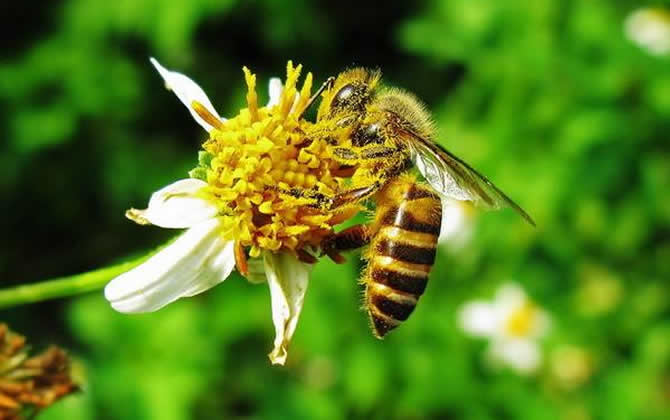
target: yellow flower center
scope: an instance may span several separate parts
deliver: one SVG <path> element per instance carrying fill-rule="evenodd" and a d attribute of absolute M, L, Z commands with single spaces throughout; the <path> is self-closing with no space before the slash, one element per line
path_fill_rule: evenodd
<path fill-rule="evenodd" d="M 504 327 L 507 334 L 516 337 L 524 337 L 529 335 L 536 324 L 538 313 L 538 309 L 533 303 L 527 302 L 514 312 L 510 316 L 506 321 Z"/>
<path fill-rule="evenodd" d="M 332 175 L 331 170 L 338 166 L 330 159 L 326 144 L 306 138 L 304 134 L 311 123 L 300 118 L 310 99 L 313 75 L 308 72 L 300 92 L 296 88 L 302 65 L 295 67 L 288 61 L 286 82 L 278 103 L 269 107 L 258 107 L 255 76 L 245 66 L 244 71 L 247 87 L 247 105 L 237 116 L 222 123 L 216 121 L 200 156 L 200 166 L 191 172 L 191 176 L 204 179 L 208 184 L 203 193 L 219 207 L 225 238 L 238 241 L 243 247 L 250 247 L 250 256 L 257 257 L 263 249 L 273 251 L 285 250 L 298 251 L 309 245 L 317 247 L 322 238 L 332 232 L 332 226 L 353 215 L 329 211 L 314 205 L 314 201 L 308 198 L 318 194 L 331 198 L 340 187 L 343 180 Z M 198 104 L 194 102 L 194 109 L 198 110 Z"/>

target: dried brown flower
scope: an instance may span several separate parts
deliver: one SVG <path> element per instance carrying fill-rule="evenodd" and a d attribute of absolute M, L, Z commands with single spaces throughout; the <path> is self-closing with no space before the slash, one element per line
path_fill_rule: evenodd
<path fill-rule="evenodd" d="M 10 331 L 6 324 L 0 324 L 0 420 L 18 420 L 31 416 L 65 396 L 72 393 L 78 389 L 70 377 L 70 359 L 62 349 L 53 346 L 38 355 L 29 357 L 25 337 Z"/>

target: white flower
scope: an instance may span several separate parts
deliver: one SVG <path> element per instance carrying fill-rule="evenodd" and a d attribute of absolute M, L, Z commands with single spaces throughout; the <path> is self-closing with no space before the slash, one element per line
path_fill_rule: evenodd
<path fill-rule="evenodd" d="M 460 311 L 460 322 L 463 329 L 471 335 L 490 339 L 489 355 L 493 360 L 503 362 L 522 374 L 530 374 L 538 368 L 542 361 L 542 355 L 538 340 L 547 333 L 550 323 L 549 315 L 530 300 L 518 284 L 509 283 L 501 286 L 492 302 L 482 301 L 472 301 L 464 305 Z"/>
<path fill-rule="evenodd" d="M 165 228 L 188 229 L 174 241 L 144 263 L 112 280 L 105 288 L 105 296 L 115 310 L 125 313 L 138 313 L 155 311 L 178 299 L 199 294 L 224 281 L 236 266 L 234 241 L 224 240 L 217 206 L 207 200 L 201 192 L 206 183 L 196 179 L 183 179 L 169 185 L 153 194 L 146 210 L 130 209 L 126 216 L 140 224 L 150 224 Z M 249 281 L 256 283 L 267 281 L 271 293 L 272 316 L 276 331 L 275 346 L 269 356 L 273 364 L 285 364 L 288 345 L 295 330 L 302 307 L 309 278 L 310 265 L 300 262 L 292 254 L 264 252 L 261 259 L 249 260 Z M 167 70 L 152 57 L 151 61 L 163 78 L 167 87 L 184 103 L 198 124 L 208 131 L 217 123 L 216 119 L 223 121 L 202 89 L 188 77 L 179 73 Z M 278 103 L 282 88 L 281 80 L 274 78 L 270 80 L 270 105 Z M 207 120 L 194 110 L 194 103 L 201 105 L 211 114 Z"/>
<path fill-rule="evenodd" d="M 654 55 L 664 55 L 670 53 L 670 12 L 661 8 L 642 8 L 636 10 L 627 17 L 624 24 L 625 33 L 628 38 Z"/>
<path fill-rule="evenodd" d="M 462 248 L 470 239 L 472 235 L 472 215 L 473 211 L 471 203 L 466 201 L 460 201 L 442 197 L 442 217 L 440 233 L 438 242 L 456 249 Z"/>

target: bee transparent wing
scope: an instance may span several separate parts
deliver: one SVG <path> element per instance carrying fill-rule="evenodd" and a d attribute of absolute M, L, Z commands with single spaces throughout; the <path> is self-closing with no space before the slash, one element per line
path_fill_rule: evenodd
<path fill-rule="evenodd" d="M 431 187 L 441 194 L 453 199 L 464 201 L 477 201 L 477 196 L 461 186 L 445 162 L 441 159 L 429 149 L 421 145 L 412 144 L 412 161 Z"/>
<path fill-rule="evenodd" d="M 495 209 L 509 207 L 513 209 L 532 225 L 536 226 L 534 220 L 520 207 L 484 176 L 459 158 L 437 144 L 414 133 L 407 131 L 407 135 L 411 137 L 407 142 L 414 164 L 432 188 L 442 195 L 454 199 L 464 201 L 471 201 L 482 208 Z"/>

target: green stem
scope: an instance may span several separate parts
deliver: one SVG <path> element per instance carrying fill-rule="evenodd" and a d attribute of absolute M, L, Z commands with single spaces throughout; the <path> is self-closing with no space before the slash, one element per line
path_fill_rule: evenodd
<path fill-rule="evenodd" d="M 14 306 L 58 298 L 68 297 L 101 289 L 113 278 L 141 264 L 163 247 L 133 260 L 88 272 L 65 277 L 57 278 L 38 283 L 17 286 L 12 288 L 0 290 L 0 309 L 8 308 Z"/>

